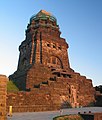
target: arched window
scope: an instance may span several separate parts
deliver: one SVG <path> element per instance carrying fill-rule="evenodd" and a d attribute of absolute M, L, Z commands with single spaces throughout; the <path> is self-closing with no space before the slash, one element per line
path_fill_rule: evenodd
<path fill-rule="evenodd" d="M 47 64 L 49 67 L 52 66 L 58 68 L 63 68 L 62 62 L 59 58 L 55 56 L 52 56 L 47 59 Z"/>

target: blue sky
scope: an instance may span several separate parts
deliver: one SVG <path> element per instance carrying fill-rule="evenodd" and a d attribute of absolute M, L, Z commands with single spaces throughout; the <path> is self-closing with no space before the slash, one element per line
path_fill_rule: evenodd
<path fill-rule="evenodd" d="M 0 74 L 3 74 L 8 76 L 14 72 L 17 68 L 19 53 L 18 48 L 21 43 L 25 38 L 25 32 L 27 25 L 29 22 L 30 17 L 38 12 L 42 9 L 52 13 L 57 19 L 57 21 L 60 27 L 60 31 L 62 32 L 61 37 L 65 38 L 69 45 L 69 57 L 71 68 L 73 68 L 77 73 L 78 71 L 81 75 L 85 75 L 88 78 L 93 80 L 93 84 L 94 86 L 102 84 L 102 31 L 102 0 L 0 0 Z"/>

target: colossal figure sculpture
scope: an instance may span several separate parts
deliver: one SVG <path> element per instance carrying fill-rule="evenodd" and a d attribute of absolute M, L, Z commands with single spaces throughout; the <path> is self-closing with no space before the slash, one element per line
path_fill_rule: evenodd
<path fill-rule="evenodd" d="M 15 82 L 15 83 L 19 88 L 21 90 L 32 92 L 35 94 L 39 93 L 40 94 L 45 93 L 48 100 L 50 95 L 50 100 L 53 101 L 53 105 L 58 106 L 63 105 L 61 106 L 66 106 L 67 103 L 70 103 L 73 107 L 80 106 L 85 106 L 94 101 L 94 89 L 92 85 L 92 80 L 88 79 L 84 76 L 82 76 L 71 68 L 70 65 L 68 57 L 68 47 L 69 47 L 65 39 L 60 37 L 61 31 L 60 33 L 59 27 L 57 24 L 57 19 L 50 13 L 43 10 L 42 10 L 35 15 L 34 15 L 30 18 L 30 22 L 27 27 L 26 33 L 26 37 L 19 47 L 20 54 L 19 57 L 18 67 L 14 74 L 10 76 L 10 79 Z M 42 100 L 43 102 L 43 98 L 41 98 Z M 52 104 L 51 102 L 48 104 Z"/>

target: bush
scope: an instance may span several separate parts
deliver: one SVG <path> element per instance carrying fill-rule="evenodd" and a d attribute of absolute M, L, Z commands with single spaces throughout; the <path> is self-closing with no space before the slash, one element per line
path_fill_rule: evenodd
<path fill-rule="evenodd" d="M 95 105 L 95 103 L 94 102 L 90 102 L 87 106 L 88 107 L 94 107 Z"/>
<path fill-rule="evenodd" d="M 52 119 L 55 120 L 85 120 L 79 115 L 64 115 L 62 116 L 58 116 Z"/>

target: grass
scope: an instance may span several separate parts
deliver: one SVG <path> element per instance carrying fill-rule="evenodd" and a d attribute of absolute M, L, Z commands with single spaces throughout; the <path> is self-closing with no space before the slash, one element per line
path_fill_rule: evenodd
<path fill-rule="evenodd" d="M 13 92 L 11 91 L 15 92 L 19 91 L 19 90 L 15 84 L 11 81 L 8 81 L 7 84 L 7 91 L 9 92 Z"/>

